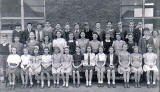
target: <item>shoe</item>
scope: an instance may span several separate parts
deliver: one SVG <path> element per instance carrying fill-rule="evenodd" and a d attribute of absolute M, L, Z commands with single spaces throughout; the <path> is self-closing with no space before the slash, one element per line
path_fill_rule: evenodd
<path fill-rule="evenodd" d="M 44 85 L 41 85 L 42 90 L 44 87 Z"/>
<path fill-rule="evenodd" d="M 89 87 L 93 86 L 92 85 L 91 81 L 90 83 L 89 81 Z"/>
<path fill-rule="evenodd" d="M 130 86 L 128 82 L 127 84 L 127 88 L 130 88 Z"/>
<path fill-rule="evenodd" d="M 66 88 L 70 87 L 69 86 L 67 82 L 66 84 Z"/>
<path fill-rule="evenodd" d="M 108 84 L 108 88 L 112 87 L 111 86 L 111 84 Z"/>
<path fill-rule="evenodd" d="M 141 88 L 141 86 L 139 82 L 137 84 L 138 89 L 139 88 Z"/>
<path fill-rule="evenodd" d="M 60 87 L 58 83 L 56 86 L 58 89 Z"/>
<path fill-rule="evenodd" d="M 87 80 L 86 85 L 87 88 L 89 85 Z"/>
<path fill-rule="evenodd" d="M 25 88 L 27 88 L 27 84 L 25 84 Z"/>
<path fill-rule="evenodd" d="M 79 88 L 80 86 L 80 84 L 77 84 L 76 87 Z"/>
<path fill-rule="evenodd" d="M 31 85 L 28 87 L 32 88 L 33 86 L 33 84 L 29 84 Z"/>
<path fill-rule="evenodd" d="M 15 85 L 12 85 L 12 89 L 14 90 L 15 89 Z"/>
<path fill-rule="evenodd" d="M 74 89 L 76 86 L 76 84 L 73 84 Z"/>
<path fill-rule="evenodd" d="M 124 88 L 127 88 L 127 83 L 124 83 Z"/>
<path fill-rule="evenodd" d="M 65 87 L 66 82 L 65 84 L 64 82 L 62 86 Z"/>
<path fill-rule="evenodd" d="M 151 85 L 149 84 L 147 84 L 147 88 L 151 88 Z"/>
<path fill-rule="evenodd" d="M 113 88 L 116 88 L 116 84 L 113 84 Z"/>

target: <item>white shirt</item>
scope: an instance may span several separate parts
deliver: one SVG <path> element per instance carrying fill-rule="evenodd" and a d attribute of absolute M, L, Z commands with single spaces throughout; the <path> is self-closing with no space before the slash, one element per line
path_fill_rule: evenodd
<path fill-rule="evenodd" d="M 58 39 L 54 39 L 53 42 L 53 47 L 59 47 L 61 51 L 62 54 L 63 52 L 63 48 L 67 46 L 67 43 L 65 39 L 63 38 L 56 38 Z"/>
<path fill-rule="evenodd" d="M 98 53 L 96 56 L 96 61 L 106 61 L 106 55 L 103 53 Z"/>
<path fill-rule="evenodd" d="M 21 62 L 22 60 L 21 64 L 21 68 L 24 68 L 25 65 L 29 66 L 31 58 L 31 55 L 22 55 L 21 58 Z"/>
<path fill-rule="evenodd" d="M 41 61 L 42 66 L 46 68 L 50 66 L 52 63 L 52 56 L 50 55 L 42 55 L 41 59 L 42 57 L 42 63 Z"/>
<path fill-rule="evenodd" d="M 7 59 L 7 62 L 10 66 L 11 62 L 12 64 L 16 64 L 19 65 L 21 61 L 21 59 L 19 55 L 15 54 L 16 55 L 10 54 L 12 55 L 9 55 Z"/>
<path fill-rule="evenodd" d="M 83 65 L 85 66 L 89 65 L 88 62 L 88 55 L 90 55 L 90 64 L 91 66 L 95 66 L 96 62 L 96 57 L 94 53 L 85 53 L 84 56 L 84 60 Z"/>
<path fill-rule="evenodd" d="M 143 56 L 143 58 L 147 61 L 145 61 L 147 65 L 154 65 L 154 61 L 155 63 L 157 59 L 157 54 L 153 53 L 145 53 Z"/>

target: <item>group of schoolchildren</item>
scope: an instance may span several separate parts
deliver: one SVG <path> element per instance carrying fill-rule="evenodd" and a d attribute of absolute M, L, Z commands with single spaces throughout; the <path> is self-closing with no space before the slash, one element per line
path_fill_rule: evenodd
<path fill-rule="evenodd" d="M 70 76 L 72 76 L 73 82 L 73 87 L 80 87 L 81 71 L 85 72 L 86 87 L 92 86 L 92 80 L 93 74 L 96 70 L 98 83 L 98 87 L 104 87 L 104 73 L 107 72 L 107 81 L 108 87 L 116 87 L 115 78 L 116 80 L 116 72 L 123 75 L 124 83 L 124 88 L 129 88 L 130 73 L 133 73 L 135 80 L 135 87 L 141 87 L 140 84 L 141 75 L 146 71 L 147 86 L 151 88 L 151 84 L 156 87 L 156 82 L 158 75 L 158 69 L 157 65 L 159 57 L 157 53 L 159 53 L 159 45 L 160 41 L 158 35 L 158 31 L 153 31 L 154 36 L 152 36 L 150 30 L 147 28 L 142 28 L 142 24 L 140 21 L 135 28 L 133 21 L 129 23 L 129 28 L 127 31 L 123 31 L 122 22 L 119 22 L 117 29 L 112 29 L 112 23 L 110 22 L 107 23 L 107 28 L 103 30 L 101 28 L 101 23 L 97 22 L 94 30 L 91 30 L 88 22 L 85 22 L 83 29 L 80 28 L 80 24 L 76 23 L 72 31 L 68 22 L 62 30 L 61 24 L 57 24 L 54 29 L 49 22 L 45 22 L 44 28 L 42 24 L 38 24 L 33 31 L 33 25 L 30 23 L 27 24 L 27 29 L 23 31 L 21 30 L 21 26 L 18 24 L 12 34 L 13 41 L 11 44 L 7 43 L 7 35 L 3 35 L 1 39 L 2 43 L 0 46 L 0 58 L 2 62 L 2 66 L 0 67 L 3 71 L 4 77 L 7 77 L 10 88 L 15 88 L 16 82 L 16 78 L 20 75 L 22 83 L 22 87 L 33 87 L 35 84 L 34 80 L 36 80 L 36 84 L 44 88 L 45 80 L 47 80 L 47 86 L 50 87 L 52 83 L 51 84 L 51 80 L 53 80 L 53 87 L 60 87 L 60 80 L 62 79 L 63 83 L 62 87 L 69 87 L 69 82 Z M 153 73 L 153 77 L 151 82 L 151 73 Z"/>

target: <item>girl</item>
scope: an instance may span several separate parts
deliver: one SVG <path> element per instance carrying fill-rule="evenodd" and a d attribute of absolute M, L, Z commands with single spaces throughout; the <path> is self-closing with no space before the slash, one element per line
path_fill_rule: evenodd
<path fill-rule="evenodd" d="M 77 46 L 76 48 L 76 52 L 73 56 L 73 65 L 72 63 L 73 67 L 73 83 L 75 87 L 76 83 L 75 81 L 76 77 L 75 79 L 77 73 L 77 87 L 81 86 L 80 85 L 80 76 L 79 72 L 81 71 L 82 66 L 82 62 L 84 59 L 84 57 L 82 53 L 81 55 L 80 49 L 81 48 Z"/>
<path fill-rule="evenodd" d="M 54 87 L 59 87 L 59 80 L 61 68 L 61 63 L 62 59 L 61 61 L 62 53 L 61 55 L 59 47 L 54 47 L 54 52 L 52 56 L 52 71 L 54 82 Z"/>
<path fill-rule="evenodd" d="M 122 51 L 124 43 L 125 44 L 126 44 L 125 41 L 121 40 L 121 38 L 120 33 L 116 33 L 116 40 L 112 42 L 114 43 L 112 45 L 115 50 L 116 54 L 118 55 L 120 51 Z"/>
<path fill-rule="evenodd" d="M 30 87 L 34 86 L 33 85 L 33 76 L 35 76 L 36 81 L 37 79 L 37 83 L 38 85 L 36 86 L 39 86 L 40 82 L 38 78 L 38 77 L 41 72 L 41 57 L 42 56 L 38 55 L 39 50 L 38 46 L 35 46 L 34 50 L 34 54 L 31 58 L 31 60 L 29 69 L 29 73 Z"/>
<path fill-rule="evenodd" d="M 95 32 L 98 33 L 98 34 L 100 37 L 101 42 L 103 39 L 102 35 L 103 29 L 102 31 L 100 22 L 96 22 L 95 27 Z"/>
<path fill-rule="evenodd" d="M 117 87 L 116 86 L 115 81 L 115 73 L 117 69 L 118 65 L 118 55 L 114 53 L 114 49 L 111 45 L 111 47 L 109 47 L 109 54 L 107 54 L 107 58 L 106 65 L 107 73 L 108 85 L 109 89 L 110 87 L 111 82 L 110 84 L 111 78 L 110 78 L 112 74 L 112 80 L 113 88 Z"/>
<path fill-rule="evenodd" d="M 69 35 L 69 41 L 68 39 L 67 44 L 69 47 L 70 54 L 73 55 L 75 52 L 76 45 L 76 41 L 74 39 L 74 35 L 71 31 L 68 35 Z"/>
<path fill-rule="evenodd" d="M 28 54 L 28 50 L 29 49 L 25 48 L 24 47 L 23 52 L 24 53 L 21 57 L 21 62 L 22 60 L 21 65 L 21 75 L 22 83 L 22 87 L 25 87 L 26 88 L 28 84 L 28 79 L 29 67 L 31 60 L 30 62 L 31 58 L 31 55 Z"/>
<path fill-rule="evenodd" d="M 84 54 L 86 52 L 86 48 L 89 43 L 89 39 L 86 39 L 85 36 L 85 32 L 81 32 L 80 35 L 81 38 L 77 40 L 76 45 L 77 47 L 78 45 L 81 49 L 81 53 Z"/>
<path fill-rule="evenodd" d="M 74 26 L 74 35 L 76 40 L 79 39 L 80 34 L 81 30 L 80 32 L 80 27 L 78 23 L 77 22 Z"/>
<path fill-rule="evenodd" d="M 135 80 L 136 85 L 135 83 L 135 87 L 140 87 L 139 81 L 140 81 L 141 74 L 143 73 L 142 66 L 142 56 L 143 55 L 139 54 L 138 50 L 139 52 L 138 46 L 134 46 L 134 53 L 131 54 L 131 72 L 135 73 L 134 74 Z"/>
<path fill-rule="evenodd" d="M 157 54 L 153 53 L 153 47 L 149 45 L 148 48 L 148 52 L 144 54 L 143 53 L 144 63 L 143 69 L 145 73 L 146 71 L 147 81 L 147 86 L 149 89 L 150 85 L 150 76 L 151 78 L 150 74 L 152 70 L 153 72 L 153 84 L 154 88 L 156 85 L 156 81 L 158 74 L 158 69 L 156 65 L 157 59 Z"/>
<path fill-rule="evenodd" d="M 63 82 L 63 87 L 68 87 L 69 77 L 70 73 L 71 75 L 72 68 L 73 56 L 69 54 L 69 47 L 65 47 L 64 50 L 64 55 L 62 57 L 62 64 L 61 71 Z"/>
<path fill-rule="evenodd" d="M 44 38 L 44 40 L 41 45 L 43 47 L 40 47 L 44 50 L 45 47 L 49 48 L 49 52 L 52 52 L 53 51 L 52 44 L 50 41 L 51 39 L 50 40 L 48 35 L 47 34 Z"/>
<path fill-rule="evenodd" d="M 38 46 L 40 44 L 35 40 L 35 36 L 33 32 L 30 32 L 29 37 L 29 42 L 28 40 L 27 45 L 29 53 L 30 54 L 32 55 L 34 51 L 35 46 Z"/>
<path fill-rule="evenodd" d="M 126 50 L 130 53 L 133 53 L 134 51 L 133 46 L 138 45 L 134 42 L 133 38 L 133 34 L 128 34 L 128 41 L 127 42 L 128 46 L 128 50 Z"/>
<path fill-rule="evenodd" d="M 60 49 L 60 53 L 63 54 L 64 50 L 63 52 L 63 48 L 67 46 L 67 43 L 65 39 L 61 37 L 62 35 L 60 31 L 58 31 L 57 30 L 56 35 L 57 38 L 53 40 L 52 45 L 54 47 L 59 47 Z"/>
<path fill-rule="evenodd" d="M 103 47 L 99 47 L 99 52 L 96 56 L 96 65 L 95 69 L 97 72 L 98 83 L 98 87 L 102 86 L 103 84 L 103 78 L 105 69 L 106 57 L 106 56 L 103 52 Z"/>
<path fill-rule="evenodd" d="M 103 40 L 102 45 L 104 48 L 104 52 L 105 54 L 109 54 L 109 47 L 112 46 L 113 41 L 112 41 L 109 33 L 107 31 L 105 35 L 105 40 Z"/>
<path fill-rule="evenodd" d="M 129 84 L 130 72 L 130 55 L 128 51 L 127 50 L 127 44 L 124 44 L 122 47 L 123 50 L 119 53 L 119 61 L 118 72 L 121 74 L 123 74 L 125 86 L 124 84 L 125 89 L 126 87 L 129 88 Z"/>
<path fill-rule="evenodd" d="M 89 42 L 90 47 L 91 45 L 92 51 L 93 53 L 97 54 L 98 53 L 98 49 L 101 45 L 101 43 L 102 42 L 98 41 L 98 34 L 95 32 L 94 31 L 92 35 L 93 39 L 93 40 Z"/>
<path fill-rule="evenodd" d="M 112 27 L 112 23 L 110 22 L 108 22 L 106 26 L 107 26 L 106 31 L 110 33 L 111 37 L 111 39 L 114 39 L 115 37 L 115 33 L 116 33 L 114 29 Z"/>
<path fill-rule="evenodd" d="M 45 24 L 43 29 L 44 31 L 43 30 L 44 35 L 48 35 L 50 40 L 51 39 L 53 38 L 53 30 L 52 32 L 53 28 L 52 29 L 51 24 L 47 21 Z"/>
<path fill-rule="evenodd" d="M 50 87 L 50 77 L 51 67 L 52 61 L 52 57 L 53 56 L 49 55 L 49 49 L 50 48 L 46 47 L 44 49 L 44 55 L 41 56 L 42 61 L 41 64 L 42 69 L 41 74 L 41 88 L 44 88 L 44 77 L 45 79 L 44 74 L 48 75 L 47 76 L 48 84 L 48 87 Z"/>
<path fill-rule="evenodd" d="M 96 63 L 96 57 L 94 53 L 92 53 L 92 51 L 91 46 L 88 46 L 87 49 L 87 53 L 84 54 L 84 60 L 83 65 L 85 70 L 86 84 L 87 87 L 92 85 L 92 78 L 94 67 Z"/>
<path fill-rule="evenodd" d="M 21 60 L 20 56 L 17 54 L 16 53 L 16 48 L 13 47 L 11 50 L 11 53 L 13 53 L 9 55 L 7 59 L 8 67 L 8 73 L 9 81 L 9 85 L 13 90 L 15 87 L 15 82 L 16 74 L 18 69 L 19 63 L 20 65 Z"/>
<path fill-rule="evenodd" d="M 64 35 L 66 40 L 69 40 L 69 33 L 71 32 L 69 23 L 68 22 L 65 26 Z"/>

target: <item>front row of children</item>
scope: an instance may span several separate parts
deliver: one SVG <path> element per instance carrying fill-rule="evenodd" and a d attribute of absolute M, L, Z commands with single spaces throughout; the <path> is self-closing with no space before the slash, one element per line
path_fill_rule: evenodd
<path fill-rule="evenodd" d="M 156 65 L 157 57 L 157 55 L 152 52 L 152 47 L 148 45 L 148 52 L 143 55 L 139 54 L 138 52 L 138 48 L 136 45 L 134 48 L 134 53 L 131 54 L 127 52 L 127 46 L 128 45 L 124 44 L 123 49 L 118 55 L 114 53 L 114 48 L 110 46 L 109 50 L 110 54 L 106 55 L 103 52 L 103 47 L 99 47 L 99 53 L 97 54 L 92 53 L 92 49 L 90 45 L 87 48 L 87 53 L 83 54 L 79 51 L 81 51 L 79 46 L 76 47 L 76 52 L 74 55 L 70 55 L 69 52 L 69 47 L 65 47 L 64 50 L 64 54 L 60 54 L 60 48 L 56 47 L 54 48 L 54 52 L 51 56 L 49 53 L 49 48 L 44 48 L 44 54 L 39 56 L 38 51 L 39 53 L 39 48 L 35 46 L 34 51 L 34 55 L 32 55 L 32 56 L 28 54 L 28 49 L 24 47 L 23 51 L 24 55 L 20 56 L 16 53 L 16 48 L 13 47 L 11 52 L 12 52 L 8 57 L 7 61 L 8 65 L 8 77 L 10 88 L 14 88 L 15 86 L 15 81 L 17 72 L 20 68 L 20 71 L 22 83 L 22 87 L 26 87 L 29 83 L 31 88 L 34 84 L 33 79 L 37 79 L 37 85 L 41 85 L 41 88 L 43 88 L 45 83 L 44 80 L 47 79 L 48 87 L 50 87 L 51 86 L 50 79 L 54 79 L 53 80 L 54 87 L 59 87 L 60 82 L 59 82 L 61 77 L 62 78 L 64 87 L 68 87 L 69 85 L 69 77 L 72 73 L 73 77 L 73 85 L 79 87 L 80 85 L 80 73 L 81 71 L 85 71 L 86 86 L 88 87 L 92 85 L 92 77 L 94 70 L 97 71 L 98 86 L 100 87 L 103 86 L 104 72 L 107 71 L 108 87 L 111 87 L 111 78 L 112 80 L 112 85 L 115 89 L 116 86 L 115 81 L 115 72 L 118 71 L 118 73 L 123 74 L 124 82 L 124 87 L 129 87 L 129 83 L 130 73 L 134 73 L 135 83 L 135 87 L 140 87 L 140 83 L 139 85 L 141 74 L 144 72 L 142 71 L 146 72 L 147 80 L 147 84 L 149 88 L 150 86 L 150 73 L 153 73 L 153 85 L 156 85 L 156 79 L 158 75 L 158 69 Z M 144 64 L 143 66 L 142 60 L 144 57 Z M 28 84 L 28 80 L 29 78 L 29 82 Z"/>

